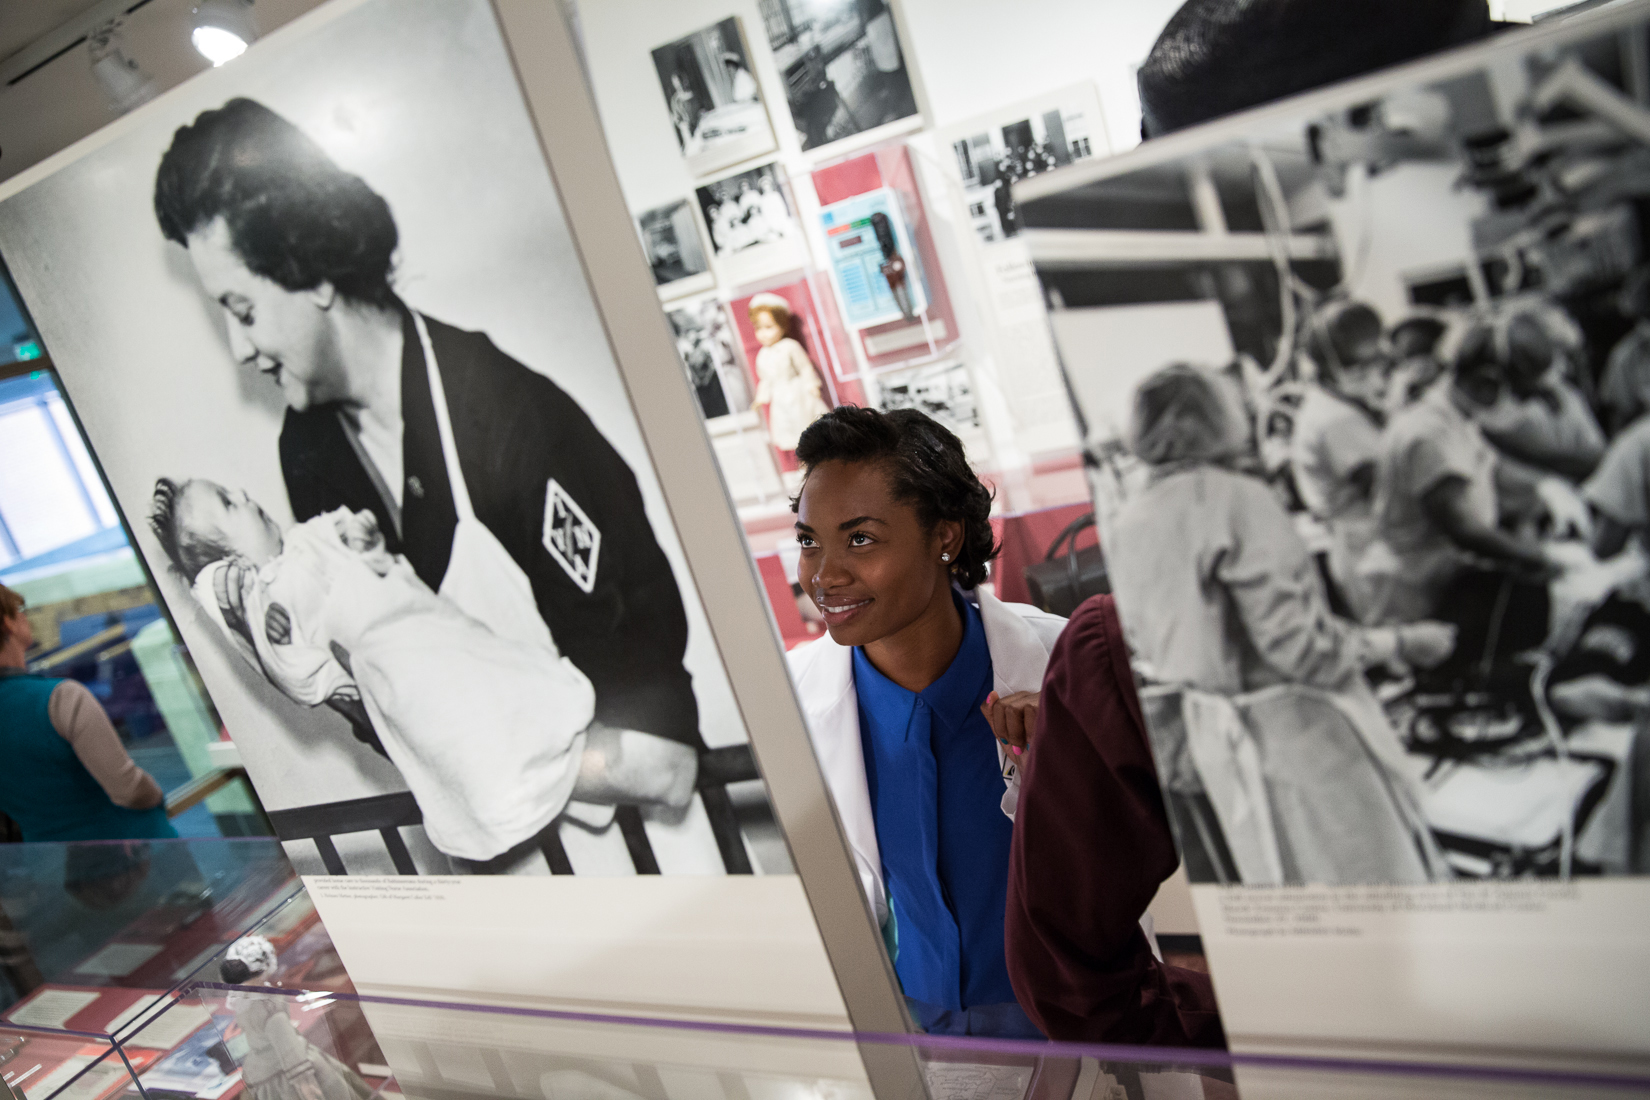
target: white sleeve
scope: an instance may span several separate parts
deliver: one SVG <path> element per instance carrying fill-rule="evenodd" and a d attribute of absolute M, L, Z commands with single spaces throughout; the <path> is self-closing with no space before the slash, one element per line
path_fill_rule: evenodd
<path fill-rule="evenodd" d="M 287 559 L 273 569 L 266 568 L 248 587 L 244 602 L 259 661 L 268 679 L 288 697 L 307 706 L 318 706 L 339 693 L 360 697 L 353 678 L 337 659 L 326 639 L 315 634 L 316 602 L 324 597 L 324 581 L 307 562 Z M 323 585 L 323 592 L 309 591 L 315 584 Z"/>

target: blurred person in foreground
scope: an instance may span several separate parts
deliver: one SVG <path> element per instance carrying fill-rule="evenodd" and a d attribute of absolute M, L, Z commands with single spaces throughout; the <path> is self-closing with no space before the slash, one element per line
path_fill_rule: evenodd
<path fill-rule="evenodd" d="M 166 816 L 163 793 L 154 779 L 131 759 L 103 708 L 86 687 L 74 680 L 52 678 L 27 671 L 25 654 L 35 641 L 31 625 L 23 612 L 24 598 L 0 584 L 0 757 L 6 761 L 5 778 L 0 780 L 0 810 L 18 823 L 25 842 L 175 838 L 177 834 Z"/>
<path fill-rule="evenodd" d="M 1138 921 L 1179 862 L 1113 597 L 1101 594 L 1081 603 L 1051 653 L 1035 719 L 1034 749 L 1022 754 L 1021 792 L 1009 869 L 1006 939 L 1009 972 L 1022 1006 L 1050 1039 L 1190 1047 L 1225 1047 L 1225 1038 L 1209 975 L 1162 962 Z"/>

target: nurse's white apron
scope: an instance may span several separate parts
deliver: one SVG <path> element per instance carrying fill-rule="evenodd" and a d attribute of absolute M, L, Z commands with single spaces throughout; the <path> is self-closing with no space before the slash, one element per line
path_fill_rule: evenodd
<path fill-rule="evenodd" d="M 438 592 L 503 638 L 559 652 L 538 610 L 529 579 L 486 525 L 476 518 L 458 456 L 442 380 L 424 319 L 415 311 L 412 316 L 421 342 L 446 470 L 457 516 L 449 562 Z"/>
<path fill-rule="evenodd" d="M 476 517 L 460 463 L 439 367 L 424 319 L 415 309 L 412 314 L 422 349 L 457 521 L 448 566 L 438 592 L 502 637 L 524 644 L 542 646 L 559 653 L 547 625 L 540 616 L 529 579 L 487 526 Z M 576 874 L 619 875 L 634 873 L 634 865 L 620 829 L 614 823 L 615 807 L 571 801 L 557 824 L 558 836 Z M 713 831 L 700 799 L 696 794 L 683 820 L 669 824 L 648 819 L 646 829 L 661 870 L 666 873 L 724 873 Z M 508 873 L 547 874 L 549 864 L 535 852 L 524 857 Z"/>

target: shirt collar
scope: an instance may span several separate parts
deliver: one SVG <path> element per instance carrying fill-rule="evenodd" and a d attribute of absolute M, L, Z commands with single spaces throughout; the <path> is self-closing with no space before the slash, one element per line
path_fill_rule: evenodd
<path fill-rule="evenodd" d="M 919 698 L 948 725 L 955 728 L 967 720 L 986 693 L 991 690 L 992 662 L 978 608 L 971 602 L 960 598 L 954 589 L 953 598 L 963 619 L 964 637 L 956 655 L 941 677 L 919 693 L 914 693 L 890 680 L 877 670 L 859 647 L 853 649 L 855 684 L 861 703 L 874 714 L 897 713 L 900 708 L 909 709 Z"/>
<path fill-rule="evenodd" d="M 918 694 L 940 718 L 954 728 L 962 726 L 991 686 L 992 665 L 978 609 L 973 605 L 953 595 L 964 623 L 964 636 L 957 654 L 941 677 Z"/>
<path fill-rule="evenodd" d="M 861 647 L 852 648 L 852 657 L 855 687 L 862 710 L 874 716 L 890 716 L 903 715 L 907 719 L 918 696 L 890 679 L 876 669 Z"/>

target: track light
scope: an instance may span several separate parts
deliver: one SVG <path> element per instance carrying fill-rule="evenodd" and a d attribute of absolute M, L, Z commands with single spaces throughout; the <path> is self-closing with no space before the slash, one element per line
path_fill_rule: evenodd
<path fill-rule="evenodd" d="M 253 0 L 202 0 L 192 10 L 194 26 L 191 36 L 191 41 L 196 50 L 216 67 L 242 54 L 257 37 L 257 29 L 252 17 L 251 8 Z"/>
<path fill-rule="evenodd" d="M 153 78 L 143 71 L 137 62 L 124 53 L 120 19 L 112 19 L 98 25 L 88 36 L 88 49 L 93 74 L 108 100 L 111 109 L 118 114 L 123 114 L 151 99 L 158 93 L 158 86 Z"/>

